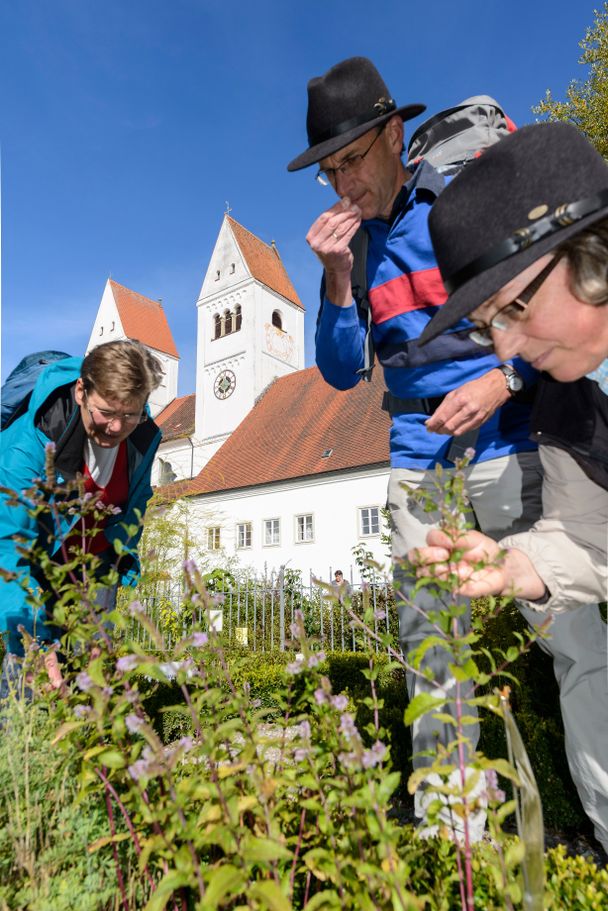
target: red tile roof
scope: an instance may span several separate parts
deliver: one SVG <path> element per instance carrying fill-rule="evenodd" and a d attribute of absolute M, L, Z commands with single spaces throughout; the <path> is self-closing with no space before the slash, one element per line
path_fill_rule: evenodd
<path fill-rule="evenodd" d="M 121 321 L 127 337 L 139 341 L 152 348 L 175 357 L 179 357 L 171 331 L 168 324 L 166 315 L 160 303 L 145 297 L 125 287 L 110 279 L 110 283 Z"/>
<path fill-rule="evenodd" d="M 194 479 L 169 485 L 162 490 L 169 499 L 253 486 L 284 480 L 389 463 L 389 415 L 380 408 L 384 387 L 381 371 L 376 368 L 372 384 L 361 382 L 352 390 L 340 392 L 326 384 L 317 368 L 312 367 L 276 380 L 261 397 L 248 415 Z M 329 450 L 331 454 L 323 459 L 323 453 Z"/>
<path fill-rule="evenodd" d="M 243 256 L 253 277 L 268 287 L 294 303 L 303 310 L 304 308 L 287 273 L 274 243 L 269 246 L 229 216 L 225 215 L 227 220 Z"/>
<path fill-rule="evenodd" d="M 155 422 L 162 432 L 164 442 L 193 435 L 195 427 L 195 393 L 189 395 L 176 398 L 165 407 L 155 418 Z"/>

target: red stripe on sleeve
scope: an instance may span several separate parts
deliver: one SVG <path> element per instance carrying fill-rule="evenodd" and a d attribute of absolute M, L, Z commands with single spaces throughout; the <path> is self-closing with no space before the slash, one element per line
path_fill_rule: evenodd
<path fill-rule="evenodd" d="M 369 297 L 374 323 L 379 324 L 398 315 L 430 306 L 438 306 L 445 302 L 447 296 L 438 268 L 433 268 L 412 273 L 404 273 L 389 281 L 370 290 Z"/>

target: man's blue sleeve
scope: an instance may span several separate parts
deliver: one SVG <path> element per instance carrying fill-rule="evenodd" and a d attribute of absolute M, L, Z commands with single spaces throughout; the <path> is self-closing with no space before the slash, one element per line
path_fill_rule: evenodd
<path fill-rule="evenodd" d="M 358 315 L 355 303 L 348 307 L 339 307 L 324 298 L 322 302 L 316 329 L 316 362 L 325 381 L 337 389 L 344 390 L 354 387 L 361 378 L 357 371 L 364 367 L 364 353 L 363 344 L 366 332 L 365 324 Z"/>

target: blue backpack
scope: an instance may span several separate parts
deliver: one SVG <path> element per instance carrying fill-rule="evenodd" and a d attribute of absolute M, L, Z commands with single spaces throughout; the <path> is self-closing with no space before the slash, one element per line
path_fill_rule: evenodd
<path fill-rule="evenodd" d="M 67 353 L 59 351 L 50 350 L 33 353 L 25 357 L 8 376 L 0 391 L 1 412 L 0 419 L 0 431 L 3 431 L 18 418 L 27 411 L 32 392 L 40 374 L 50 363 L 70 357 Z"/>

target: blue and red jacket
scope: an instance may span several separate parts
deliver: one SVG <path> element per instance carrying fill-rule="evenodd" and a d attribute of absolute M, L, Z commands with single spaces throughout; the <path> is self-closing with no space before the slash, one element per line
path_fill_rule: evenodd
<path fill-rule="evenodd" d="M 497 357 L 467 338 L 472 324 L 465 318 L 440 337 L 420 348 L 418 340 L 424 328 L 445 301 L 446 294 L 436 262 L 428 229 L 428 216 L 433 203 L 445 185 L 445 179 L 430 165 L 423 160 L 398 195 L 389 221 L 377 218 L 362 222 L 369 238 L 367 261 L 368 294 L 372 315 L 372 334 L 377 357 L 383 367 L 386 387 L 397 398 L 408 399 L 440 397 L 498 366 L 500 362 Z M 335 388 L 343 390 L 354 387 L 361 378 L 358 372 L 364 365 L 364 341 L 367 328 L 355 305 L 343 308 L 334 305 L 325 298 L 322 284 L 322 306 L 316 331 L 316 362 L 325 380 Z M 390 440 L 392 467 L 424 469 L 439 463 L 446 467 L 454 467 L 446 457 L 453 437 L 428 432 L 424 426 L 429 414 L 422 413 L 397 413 L 393 415 Z M 474 461 L 482 461 L 537 448 L 529 438 L 530 406 L 512 400 L 503 405 L 479 430 Z M 536 371 L 517 357 L 512 363 L 528 385 L 535 382 Z"/>

